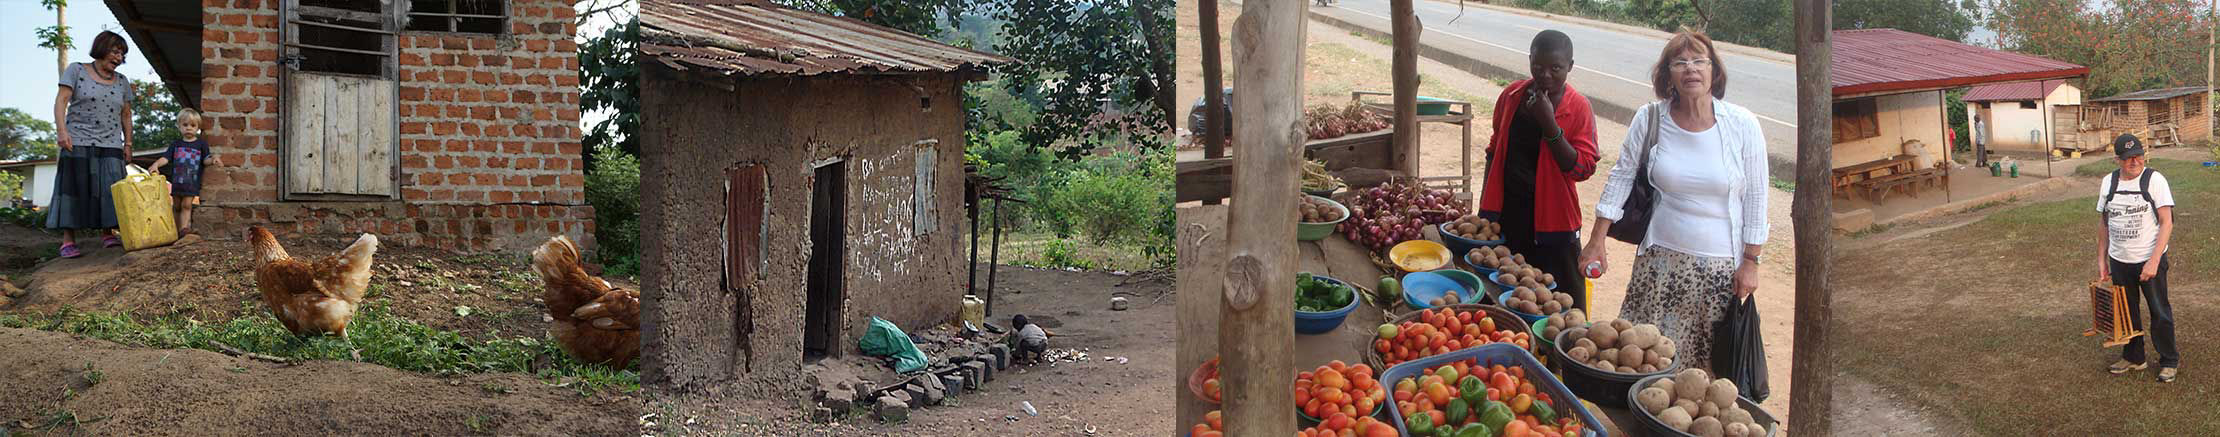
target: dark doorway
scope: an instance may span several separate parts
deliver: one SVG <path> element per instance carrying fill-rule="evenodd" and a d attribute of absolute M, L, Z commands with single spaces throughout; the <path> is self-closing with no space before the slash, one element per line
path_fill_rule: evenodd
<path fill-rule="evenodd" d="M 804 342 L 806 357 L 822 357 L 837 351 L 841 306 L 845 296 L 844 288 L 845 220 L 846 202 L 844 161 L 836 161 L 816 168 L 814 176 L 810 228 L 811 252 L 807 284 Z"/>

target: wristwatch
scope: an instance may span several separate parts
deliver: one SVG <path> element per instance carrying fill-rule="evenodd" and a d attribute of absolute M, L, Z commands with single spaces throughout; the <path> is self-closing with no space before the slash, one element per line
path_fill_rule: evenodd
<path fill-rule="evenodd" d="M 1746 254 L 1742 257 L 1747 260 L 1753 264 L 1760 264 L 1760 256 L 1757 254 Z"/>

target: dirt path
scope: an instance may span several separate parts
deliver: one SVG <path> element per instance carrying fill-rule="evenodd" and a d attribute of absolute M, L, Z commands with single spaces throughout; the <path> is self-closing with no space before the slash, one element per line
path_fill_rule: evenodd
<path fill-rule="evenodd" d="M 97 435 L 622 435 L 636 432 L 631 420 L 639 409 L 638 399 L 607 393 L 588 398 L 520 374 L 486 374 L 452 378 L 435 378 L 363 363 L 314 361 L 291 366 L 244 359 L 196 349 L 137 349 L 67 334 L 33 330 L 0 328 L 0 398 L 0 434 L 47 424 L 54 418 L 74 415 L 83 425 L 42 426 L 38 431 L 54 435 L 79 432 Z"/>
<path fill-rule="evenodd" d="M 1773 395 L 1762 407 L 1785 422 L 1788 414 L 1794 302 L 1793 233 L 1790 216 L 1792 193 L 1769 189 L 1767 215 L 1771 230 L 1764 257 L 1757 297 L 1767 346 L 1767 364 Z M 1331 101 L 1332 90 L 1347 98 L 1342 88 L 1389 89 L 1391 79 L 1385 74 L 1353 76 L 1346 71 L 1384 71 L 1393 52 L 1390 46 L 1314 21 L 1309 24 L 1305 85 L 1311 88 L 1309 103 Z M 1596 280 L 1595 317 L 1616 318 L 1624 299 L 1635 251 L 1632 245 L 1614 242 L 1608 245 L 1610 263 L 1604 276 Z M 1598 119 L 1599 174 L 1578 185 L 1586 223 L 1593 218 L 1593 204 L 1600 198 L 1610 165 L 1615 162 L 1627 130 L 1622 120 Z M 1194 96 L 1201 87 L 1198 26 L 1193 0 L 1179 2 L 1181 96 Z M 1459 132 L 1451 126 L 1428 126 L 1422 136 L 1421 169 L 1429 175 L 1456 174 L 1460 158 L 1456 146 Z M 1467 95 L 1492 98 L 1502 90 L 1493 79 L 1475 76 L 1440 63 L 1421 58 L 1419 75 L 1431 86 L 1453 89 Z M 1484 174 L 1484 148 L 1493 130 L 1483 124 L 1473 129 L 1475 179 Z M 1239 8 L 1221 5 L 1221 30 L 1230 29 Z M 1342 53 L 1331 65 L 1320 60 L 1321 53 Z M 1476 112 L 1490 112 L 1493 103 L 1476 102 Z"/>
<path fill-rule="evenodd" d="M 1091 360 L 1028 367 L 1012 366 L 996 375 L 981 391 L 953 398 L 950 405 L 911 410 L 907 423 L 883 424 L 868 415 L 851 416 L 833 424 L 809 424 L 803 409 L 772 394 L 730 393 L 654 401 L 647 411 L 658 415 L 652 433 L 663 435 L 731 434 L 742 435 L 890 435 L 1161 436 L 1173 432 L 1173 396 L 1162 388 L 1173 376 L 1175 298 L 1169 280 L 1143 280 L 1120 286 L 1128 277 L 1093 271 L 1076 272 L 1003 266 L 999 273 L 994 311 L 989 322 L 1006 326 L 1009 316 L 1023 313 L 1056 334 L 1050 348 L 1084 348 Z M 1110 311 L 1107 304 L 1112 296 L 1125 296 L 1132 304 L 1127 311 Z M 1030 402 L 1040 414 L 1032 417 L 1021 410 L 1020 402 Z M 1128 362 L 1104 361 L 1105 357 L 1125 357 Z"/>

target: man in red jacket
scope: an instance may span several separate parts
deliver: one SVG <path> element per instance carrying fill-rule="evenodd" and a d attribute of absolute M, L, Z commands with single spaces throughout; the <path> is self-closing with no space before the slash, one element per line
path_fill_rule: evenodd
<path fill-rule="evenodd" d="M 1583 217 L 1575 184 L 1593 175 L 1598 156 L 1593 112 L 1587 99 L 1565 83 L 1573 65 L 1573 46 L 1568 36 L 1552 29 L 1537 33 L 1530 46 L 1530 79 L 1511 83 L 1497 99 L 1494 114 L 1494 133 L 1487 150 L 1488 164 L 1478 214 L 1500 223 L 1506 246 L 1534 266 L 1555 277 L 1559 291 L 1571 294 L 1577 307 L 1584 307 L 1587 297 L 1577 264 L 1581 246 L 1578 233 Z"/>

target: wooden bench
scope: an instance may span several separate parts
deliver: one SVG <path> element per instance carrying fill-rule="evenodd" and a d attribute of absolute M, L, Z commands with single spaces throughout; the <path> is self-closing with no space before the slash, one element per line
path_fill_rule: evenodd
<path fill-rule="evenodd" d="M 1932 187 L 1940 188 L 1948 184 L 1947 180 L 1949 175 L 1947 167 L 1939 167 L 1924 169 L 1908 173 L 1891 175 L 1878 178 L 1859 181 L 1852 184 L 1865 192 L 1870 200 L 1875 203 L 1883 201 L 1889 192 L 1902 189 L 1906 195 L 1916 198 L 1919 185 L 1924 183 Z"/>

